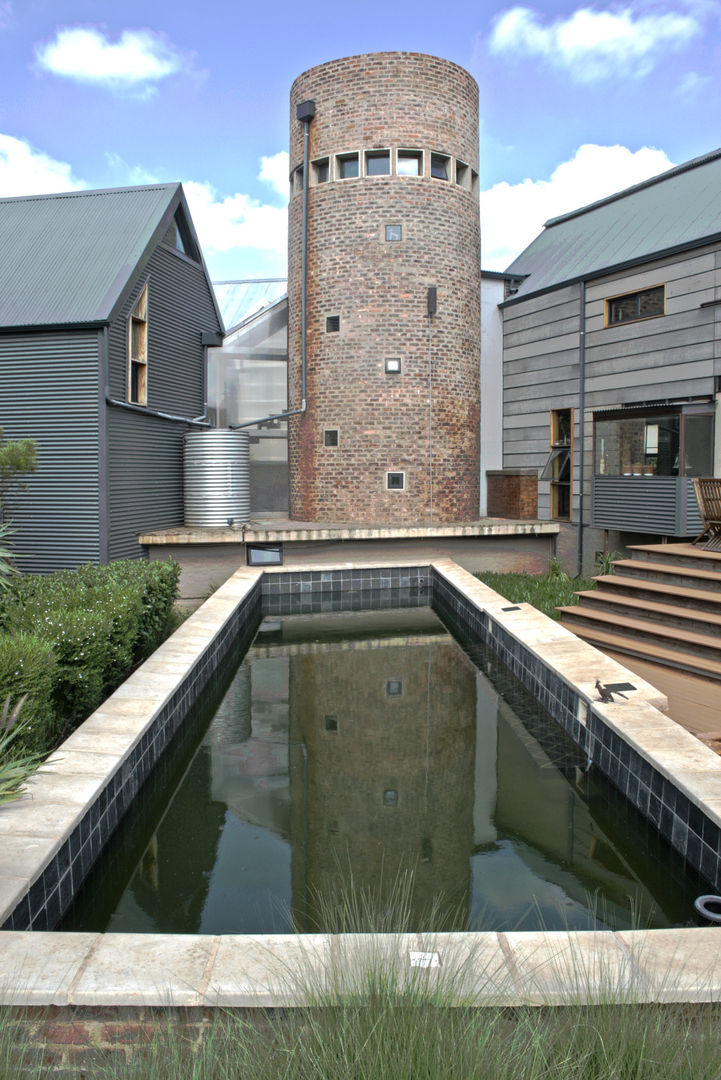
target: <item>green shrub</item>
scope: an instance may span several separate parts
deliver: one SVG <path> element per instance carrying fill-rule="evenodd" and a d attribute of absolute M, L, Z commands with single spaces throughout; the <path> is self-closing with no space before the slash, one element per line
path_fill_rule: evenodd
<path fill-rule="evenodd" d="M 6 641 L 19 641 L 19 651 L 7 654 L 17 659 L 29 642 L 41 643 L 54 662 L 51 690 L 43 681 L 42 690 L 38 690 L 32 681 L 18 688 L 10 677 L 13 662 L 0 666 L 0 698 L 9 693 L 28 692 L 31 703 L 43 699 L 46 710 L 54 715 L 51 723 L 46 714 L 42 725 L 56 740 L 84 720 L 167 635 L 180 571 L 177 563 L 128 560 L 104 566 L 85 565 L 74 571 L 61 571 L 47 576 L 21 575 L 0 596 L 0 629 Z"/>
<path fill-rule="evenodd" d="M 30 752 L 50 752 L 60 736 L 62 729 L 53 700 L 53 690 L 57 673 L 57 664 L 51 644 L 35 635 L 23 632 L 14 635 L 0 634 L 0 700 L 25 698 L 22 710 L 23 718 L 22 728 L 15 738 L 15 747 Z"/>

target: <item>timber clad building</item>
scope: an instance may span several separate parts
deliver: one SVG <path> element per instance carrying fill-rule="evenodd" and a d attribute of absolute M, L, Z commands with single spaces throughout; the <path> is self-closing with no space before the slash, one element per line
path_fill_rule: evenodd
<path fill-rule="evenodd" d="M 539 237 L 507 268 L 513 278 L 503 305 L 503 467 L 533 467 L 539 470 L 539 516 L 592 530 L 578 545 L 587 567 L 605 541 L 613 549 L 642 536 L 688 537 L 701 530 L 691 478 L 719 472 L 718 435 L 714 423 L 721 382 L 721 149 L 694 160 L 608 198 L 548 222 Z"/>
<path fill-rule="evenodd" d="M 37 442 L 38 471 L 29 478 L 26 490 L 13 495 L 6 515 L 14 520 L 23 570 L 39 572 L 144 554 L 136 539 L 140 531 L 183 523 L 182 437 L 205 412 L 205 347 L 218 342 L 222 324 L 180 184 L 170 184 L 0 200 L 0 420 L 6 438 L 34 438 Z"/>

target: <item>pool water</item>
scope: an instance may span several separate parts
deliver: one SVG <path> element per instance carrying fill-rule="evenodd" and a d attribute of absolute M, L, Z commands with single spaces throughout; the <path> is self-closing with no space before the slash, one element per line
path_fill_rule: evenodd
<path fill-rule="evenodd" d="M 430 606 L 377 611 L 329 611 L 264 618 L 249 652 L 233 672 L 226 673 L 204 712 L 196 713 L 115 834 L 59 928 L 70 930 L 182 933 L 258 933 L 341 928 L 339 910 L 351 898 L 370 897 L 380 911 L 397 900 L 400 881 L 410 927 L 469 930 L 593 929 L 673 926 L 691 921 L 694 899 L 706 886 L 584 757 L 578 748 L 491 652 L 454 630 Z"/>

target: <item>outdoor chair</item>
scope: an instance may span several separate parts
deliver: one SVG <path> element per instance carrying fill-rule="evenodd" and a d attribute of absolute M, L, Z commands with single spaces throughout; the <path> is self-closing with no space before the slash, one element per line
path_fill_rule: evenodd
<path fill-rule="evenodd" d="M 705 539 L 705 543 L 702 545 L 705 549 L 721 551 L 721 478 L 694 478 L 693 483 L 700 515 L 703 521 L 704 529 L 693 542 L 696 544 Z"/>

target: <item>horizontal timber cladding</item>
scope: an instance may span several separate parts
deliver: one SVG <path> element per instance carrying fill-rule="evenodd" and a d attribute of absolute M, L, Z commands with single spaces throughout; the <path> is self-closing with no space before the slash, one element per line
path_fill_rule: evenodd
<path fill-rule="evenodd" d="M 604 477 L 594 477 L 592 484 L 592 526 L 663 535 L 691 535 L 701 533 L 702 526 L 691 478 L 679 477 Z"/>
<path fill-rule="evenodd" d="M 183 441 L 187 426 L 181 423 L 112 408 L 108 412 L 107 428 L 108 448 L 108 478 L 109 558 L 143 557 L 144 551 L 137 542 L 138 533 L 183 524 Z"/>
<path fill-rule="evenodd" d="M 99 505 L 98 488 L 99 466 L 99 347 L 97 330 L 0 335 L 0 424 L 7 439 L 33 438 L 37 443 L 37 471 L 28 477 L 26 489 L 12 492 L 5 508 L 6 519 L 11 519 L 16 534 L 12 537 L 13 548 L 22 557 L 22 570 L 30 572 L 47 572 L 99 560 Z"/>
<path fill-rule="evenodd" d="M 119 314 L 109 328 L 109 379 L 111 396 L 120 400 L 128 400 L 127 355 L 128 318 L 144 287 L 148 284 L 148 339 L 147 406 L 152 409 L 193 418 L 202 414 L 204 407 L 204 352 L 201 343 L 201 332 L 220 330 L 203 267 L 161 244 L 156 247 Z"/>

